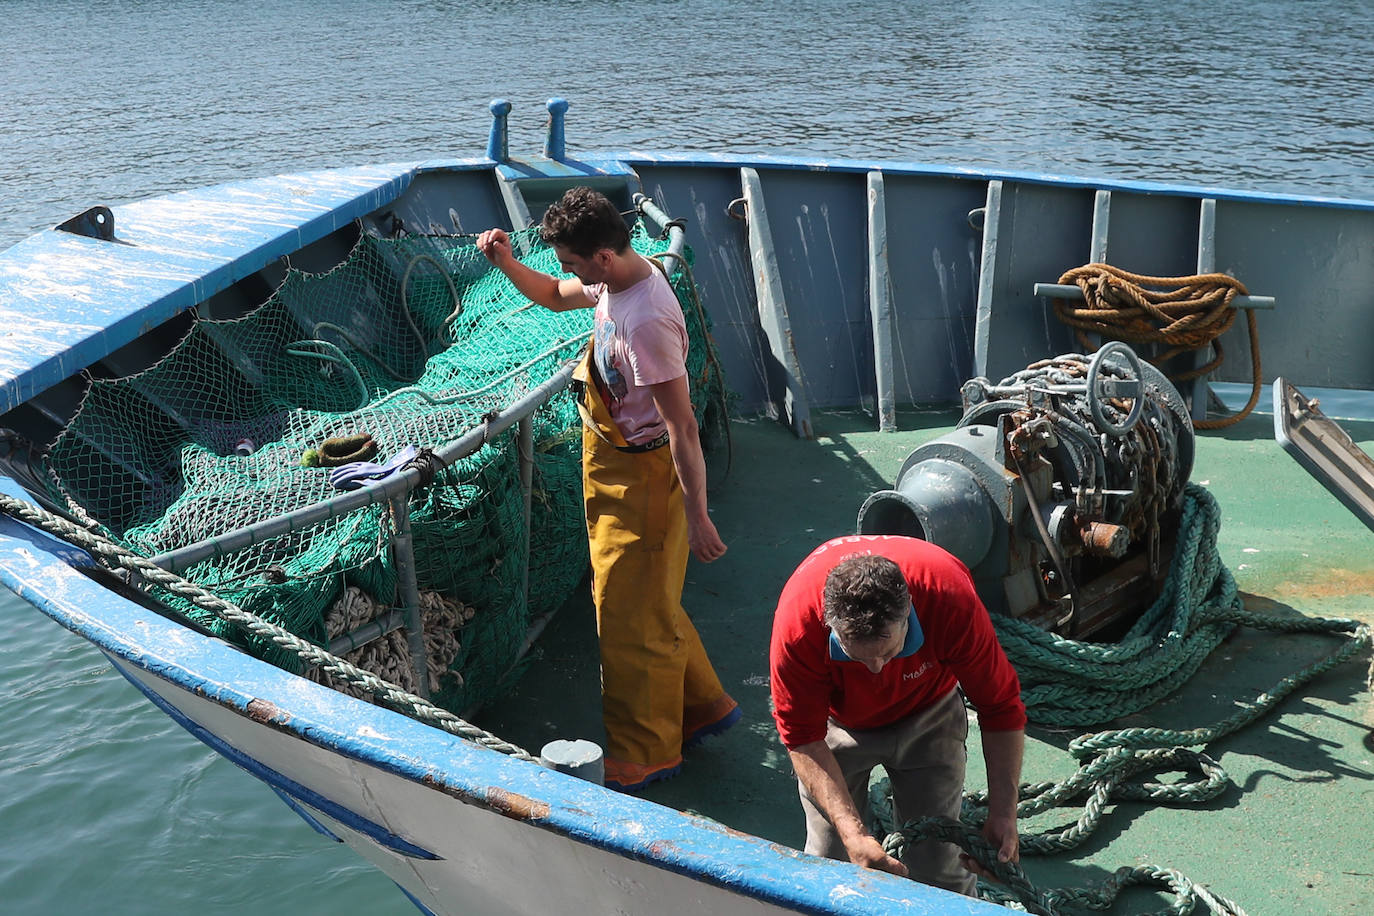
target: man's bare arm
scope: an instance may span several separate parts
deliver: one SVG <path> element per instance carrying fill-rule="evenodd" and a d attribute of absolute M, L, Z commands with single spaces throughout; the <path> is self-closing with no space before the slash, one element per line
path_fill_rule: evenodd
<path fill-rule="evenodd" d="M 798 777 L 810 796 L 832 824 L 845 848 L 851 862 L 906 877 L 909 872 L 900 861 L 884 852 L 881 844 L 869 833 L 848 791 L 837 761 L 823 739 L 788 750 Z"/>
<path fill-rule="evenodd" d="M 576 278 L 559 279 L 545 273 L 532 269 L 515 258 L 508 234 L 501 229 L 491 229 L 479 235 L 476 244 L 491 263 L 505 274 L 522 294 L 536 304 L 553 311 L 562 311 L 589 307 L 595 304 L 585 295 L 583 284 Z"/>
<path fill-rule="evenodd" d="M 1019 837 L 1017 827 L 1017 807 L 1024 746 L 1024 730 L 982 731 L 982 746 L 988 782 L 988 798 L 989 814 L 981 833 L 989 843 L 998 848 L 998 859 L 1002 862 L 1019 863 Z M 968 870 L 988 878 L 994 877 L 966 854 L 961 854 L 960 860 Z"/>
<path fill-rule="evenodd" d="M 688 382 L 685 375 L 670 381 L 649 386 L 655 405 L 668 427 L 671 453 L 683 491 L 688 527 L 689 545 L 694 555 L 703 562 L 711 562 L 723 555 L 727 549 L 708 513 L 705 463 L 701 448 L 698 427 L 692 407 Z"/>

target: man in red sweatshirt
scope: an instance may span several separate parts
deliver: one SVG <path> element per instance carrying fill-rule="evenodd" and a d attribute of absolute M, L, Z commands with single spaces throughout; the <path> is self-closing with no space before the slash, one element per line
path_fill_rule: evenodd
<path fill-rule="evenodd" d="M 896 822 L 937 814 L 958 819 L 963 789 L 968 723 L 960 687 L 978 713 L 988 780 L 989 816 L 982 832 L 1004 861 L 1019 861 L 1016 809 L 1026 717 L 1017 676 L 1002 650 L 966 567 L 948 552 L 923 540 L 894 536 L 851 536 L 827 541 L 802 562 L 783 589 L 775 615 L 770 656 L 774 719 L 796 771 L 807 830 L 805 851 L 891 872 L 972 896 L 980 868 L 950 843 L 930 841 L 910 845 L 901 862 L 886 854 L 863 822 L 872 767 L 882 765 L 890 778 Z"/>

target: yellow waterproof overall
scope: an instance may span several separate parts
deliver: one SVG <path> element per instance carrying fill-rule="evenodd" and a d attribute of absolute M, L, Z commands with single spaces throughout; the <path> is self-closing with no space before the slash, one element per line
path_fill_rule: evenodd
<path fill-rule="evenodd" d="M 613 421 L 598 383 L 589 350 L 573 376 L 583 387 L 579 405 L 583 420 L 583 483 L 601 661 L 603 712 L 608 757 L 643 766 L 680 762 L 684 711 L 695 713 L 721 700 L 725 692 L 680 601 L 689 552 L 683 494 L 668 445 L 641 452 L 625 452 L 628 444 Z"/>

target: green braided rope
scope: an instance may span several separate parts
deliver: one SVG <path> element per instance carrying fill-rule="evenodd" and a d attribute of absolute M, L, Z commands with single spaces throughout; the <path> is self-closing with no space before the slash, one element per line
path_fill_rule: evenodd
<path fill-rule="evenodd" d="M 318 339 L 303 339 L 288 344 L 284 351 L 290 355 L 318 359 L 336 364 L 347 370 L 354 387 L 359 393 L 358 408 L 366 405 L 370 396 L 369 390 L 356 366 L 338 346 L 329 341 Z M 313 352 L 307 347 L 319 347 L 323 352 Z"/>
<path fill-rule="evenodd" d="M 1173 902 L 1153 916 L 1186 916 L 1195 912 L 1199 902 L 1217 916 L 1246 916 L 1245 911 L 1234 901 L 1214 894 L 1176 870 L 1151 865 L 1123 866 L 1103 881 L 1080 888 L 1045 891 L 1041 900 L 1051 913 L 1084 909 L 1109 910 L 1123 891 L 1132 886 L 1152 887 L 1173 892 Z M 1005 905 L 1016 900 L 993 888 L 983 895 L 985 899 Z"/>
<path fill-rule="evenodd" d="M 895 858 L 901 858 L 909 844 L 929 839 L 956 844 L 982 863 L 997 879 L 1009 894 L 1008 899 L 1020 902 L 1029 912 L 1046 916 L 1054 916 L 1056 910 L 1045 894 L 1032 885 L 1019 864 L 999 862 L 997 849 L 985 839 L 977 829 L 964 822 L 942 817 L 926 817 L 910 822 L 899 831 L 890 833 L 883 842 L 884 851 Z"/>
<path fill-rule="evenodd" d="M 1206 745 L 1259 719 L 1299 686 L 1374 646 L 1374 629 L 1356 621 L 1320 618 L 1303 621 L 1282 621 L 1270 628 L 1292 632 L 1343 632 L 1351 636 L 1336 652 L 1278 683 L 1240 711 L 1210 727 L 1187 730 L 1129 728 L 1082 736 L 1069 743 L 1070 752 L 1083 763 L 1077 772 L 1059 783 L 1022 784 L 1019 791 L 1018 818 L 1025 818 L 1086 796 L 1083 812 L 1075 824 L 1061 830 L 1021 835 L 1021 851 L 1030 855 L 1058 853 L 1077 847 L 1099 826 L 1107 803 L 1127 800 L 1198 804 L 1217 797 L 1232 783 L 1223 768 L 1209 756 L 1187 747 Z M 1243 913 L 1233 902 L 1209 894 L 1173 870 L 1144 866 L 1121 869 L 1098 890 L 1034 892 L 1034 900 L 1053 911 L 1057 901 L 1105 909 L 1123 888 L 1136 884 L 1168 885 L 1175 891 L 1177 904 L 1186 908 L 1166 911 L 1188 913 L 1198 901 L 1220 916 Z M 907 843 L 933 838 L 954 842 L 1002 879 L 1013 896 L 1031 906 L 1016 872 L 1008 870 L 976 830 L 987 817 L 987 794 L 981 791 L 964 797 L 962 832 L 932 827 L 932 819 L 912 821 L 889 835 L 884 847 L 896 857 Z M 1166 783 L 1138 779 L 1146 773 L 1195 772 L 1199 778 Z M 1106 900 L 1100 908 L 1087 900 Z M 879 821 L 885 813 L 878 803 Z"/>
<path fill-rule="evenodd" d="M 538 763 L 538 758 L 381 678 L 344 660 L 280 627 L 246 611 L 176 574 L 166 571 L 109 539 L 86 530 L 41 508 L 0 493 L 0 511 L 57 536 L 116 566 L 129 570 L 255 635 L 266 638 L 282 647 L 295 652 L 301 659 L 367 691 L 398 710 L 486 748 L 524 760 Z"/>
<path fill-rule="evenodd" d="M 1215 544 L 1221 513 L 1213 496 L 1202 487 L 1190 484 L 1185 492 L 1176 549 L 1160 596 L 1117 644 L 1096 644 L 1067 639 L 1015 618 L 993 615 L 998 637 L 1021 678 L 1028 715 L 1036 724 L 1081 726 L 1110 720 L 1146 708 L 1174 691 L 1179 683 L 1191 676 L 1220 641 L 1230 633 L 1243 610 L 1234 579 L 1221 562 Z"/>
<path fill-rule="evenodd" d="M 1235 902 L 1211 893 L 1176 870 L 1147 865 L 1120 868 L 1107 879 L 1083 888 L 1039 890 L 1029 880 L 1019 864 L 998 862 L 997 851 L 977 830 L 962 822 L 944 818 L 933 817 L 911 822 L 903 831 L 889 835 L 883 845 L 885 852 L 899 859 L 910 842 L 928 839 L 954 843 L 973 856 L 996 877 L 997 884 L 980 882 L 980 897 L 1004 906 L 1013 905 L 1038 916 L 1056 916 L 1068 909 L 1109 910 L 1123 891 L 1132 886 L 1154 887 L 1173 892 L 1173 901 L 1158 915 L 1187 916 L 1201 903 L 1217 916 L 1246 916 L 1245 911 Z"/>

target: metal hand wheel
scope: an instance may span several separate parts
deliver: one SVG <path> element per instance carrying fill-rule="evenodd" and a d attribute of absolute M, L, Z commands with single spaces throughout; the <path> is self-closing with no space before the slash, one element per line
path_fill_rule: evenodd
<path fill-rule="evenodd" d="M 1134 351 L 1121 341 L 1112 341 L 1099 348 L 1089 365 L 1086 383 L 1086 398 L 1093 421 L 1100 431 L 1117 438 L 1124 436 L 1137 424 L 1142 414 L 1145 400 L 1140 361 Z M 1110 421 L 1104 408 L 1105 399 L 1127 397 L 1132 398 L 1132 406 L 1126 418 L 1118 425 Z M 1112 356 L 1119 353 L 1128 368 L 1128 379 L 1102 378 L 1101 373 L 1104 362 Z"/>

